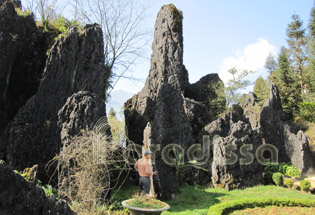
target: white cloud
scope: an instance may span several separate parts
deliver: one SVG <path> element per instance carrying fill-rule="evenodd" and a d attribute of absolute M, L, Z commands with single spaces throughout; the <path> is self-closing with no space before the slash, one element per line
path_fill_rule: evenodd
<path fill-rule="evenodd" d="M 231 76 L 227 71 L 233 67 L 234 67 L 241 70 L 250 70 L 258 72 L 260 70 L 264 68 L 265 61 L 269 53 L 276 55 L 277 51 L 277 48 L 266 40 L 266 39 L 259 38 L 256 42 L 248 45 L 241 51 L 236 52 L 234 56 L 228 57 L 222 60 L 222 61 L 219 67 L 219 74 L 220 78 L 225 82 L 223 83 L 227 83 L 227 81 L 231 79 Z"/>

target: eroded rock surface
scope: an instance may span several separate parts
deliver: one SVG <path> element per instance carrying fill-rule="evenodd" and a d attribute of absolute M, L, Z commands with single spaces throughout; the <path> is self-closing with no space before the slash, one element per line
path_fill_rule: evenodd
<path fill-rule="evenodd" d="M 58 39 L 49 51 L 49 56 L 47 60 L 44 72 L 44 76 L 37 92 L 19 111 L 14 120 L 7 127 L 1 139 L 0 152 L 0 158 L 3 158 L 8 164 L 16 169 L 20 170 L 35 164 L 39 164 L 39 178 L 44 178 L 47 176 L 43 170 L 44 165 L 58 153 L 61 145 L 61 138 L 60 133 L 62 129 L 58 125 L 58 111 L 63 108 L 69 97 L 80 91 L 87 91 L 99 95 L 103 95 L 104 67 L 103 38 L 101 28 L 97 25 L 88 25 L 82 30 L 72 28 L 65 36 Z M 76 116 L 74 116 L 74 125 L 68 126 L 74 128 L 69 130 L 70 133 L 76 130 L 77 122 Z M 96 111 L 98 112 L 105 106 L 101 105 Z M 79 99 L 75 95 L 73 99 Z M 82 107 L 81 111 L 87 110 Z"/>
<path fill-rule="evenodd" d="M 61 129 L 61 144 L 69 144 L 72 137 L 80 133 L 82 129 L 87 130 L 91 130 L 96 122 L 104 115 L 105 107 L 104 99 L 101 98 L 98 94 L 94 94 L 87 91 L 79 91 L 78 93 L 74 93 L 71 97 L 70 96 L 65 104 L 58 113 L 58 124 Z"/>
<path fill-rule="evenodd" d="M 125 115 L 128 138 L 138 144 L 143 144 L 144 131 L 148 123 L 151 125 L 150 134 L 146 134 L 150 139 L 151 145 L 155 145 L 160 144 L 161 150 L 171 144 L 176 144 L 180 146 L 185 150 L 190 146 L 195 143 L 198 138 L 199 129 L 207 123 L 211 121 L 211 97 L 217 97 L 216 91 L 219 87 L 214 85 L 219 82 L 223 85 L 217 75 L 213 74 L 205 77 L 195 84 L 191 85 L 188 80 L 188 73 L 183 64 L 183 46 L 182 23 L 182 12 L 176 9 L 174 5 L 164 5 L 158 14 L 155 25 L 154 41 L 152 45 L 151 68 L 144 87 L 140 92 L 125 103 Z M 161 189 L 159 192 L 160 198 L 169 198 L 175 191 L 175 169 L 162 161 L 161 152 L 156 152 L 156 168 L 159 173 L 159 177 L 161 184 Z M 212 94 L 206 94 L 211 90 Z"/>
<path fill-rule="evenodd" d="M 275 85 L 271 85 L 270 92 L 270 97 L 265 101 L 264 105 L 260 114 L 260 128 L 263 136 L 267 144 L 271 144 L 275 146 L 278 150 L 279 162 L 290 162 L 300 169 L 306 172 L 310 170 L 314 165 L 312 159 L 312 153 L 309 148 L 308 137 L 295 125 L 288 121 L 286 116 L 283 111 L 280 98 L 278 89 Z"/>
<path fill-rule="evenodd" d="M 206 126 L 203 132 L 204 134 L 208 134 L 213 140 L 213 156 L 211 166 L 212 184 L 216 187 L 230 189 L 251 186 L 258 184 L 262 181 L 261 173 L 264 167 L 259 163 L 255 157 L 255 153 L 257 149 L 262 143 L 261 137 L 256 130 L 252 130 L 251 125 L 248 120 L 243 114 L 241 110 L 236 111 L 231 111 L 225 114 L 221 117 Z"/>
<path fill-rule="evenodd" d="M 8 122 L 11 121 L 16 114 L 19 108 L 23 106 L 29 98 L 35 94 L 38 88 L 44 69 L 46 58 L 46 52 L 48 48 L 47 40 L 45 40 L 45 36 L 36 26 L 33 16 L 21 16 L 16 13 L 14 5 L 11 1 L 1 1 L 0 5 L 0 84 L 0 134 L 1 134 Z"/>
<path fill-rule="evenodd" d="M 72 211 L 65 201 L 56 199 L 53 195 L 46 197 L 44 190 L 40 187 L 31 182 L 26 181 L 23 177 L 13 171 L 4 162 L 0 160 L 0 215 L 10 215 L 14 214 L 19 215 L 25 214 L 40 215 L 71 215 L 76 213 Z"/>

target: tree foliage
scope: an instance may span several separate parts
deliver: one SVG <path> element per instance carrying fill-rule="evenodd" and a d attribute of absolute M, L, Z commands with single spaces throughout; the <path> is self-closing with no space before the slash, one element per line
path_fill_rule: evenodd
<path fill-rule="evenodd" d="M 307 38 L 308 39 L 306 48 L 307 58 L 307 65 L 305 69 L 305 83 L 307 91 L 304 99 L 309 102 L 315 102 L 315 8 L 312 8 L 310 21 L 308 26 L 309 30 L 309 34 Z"/>
<path fill-rule="evenodd" d="M 296 81 L 294 72 L 289 59 L 289 55 L 288 50 L 284 47 L 282 47 L 278 58 L 278 69 L 271 73 L 270 77 L 270 81 L 278 86 L 282 103 L 283 108 L 285 112 L 292 116 L 293 113 L 297 110 L 297 106 L 299 102 L 301 102 L 300 86 L 298 82 Z"/>
<path fill-rule="evenodd" d="M 269 87 L 266 80 L 261 77 L 260 77 L 256 80 L 254 88 L 254 92 L 257 97 L 258 103 L 262 106 L 264 102 L 268 97 L 269 95 Z"/>
<path fill-rule="evenodd" d="M 264 67 L 268 70 L 269 74 L 275 70 L 276 70 L 277 66 L 277 63 L 274 56 L 273 57 L 272 53 L 269 53 L 265 62 L 265 66 Z"/>
<path fill-rule="evenodd" d="M 287 35 L 288 39 L 287 40 L 289 47 L 288 51 L 291 55 L 292 59 L 292 64 L 295 74 L 295 78 L 299 79 L 300 85 L 301 96 L 303 99 L 305 89 L 305 85 L 304 68 L 306 59 L 305 50 L 306 41 L 305 32 L 305 28 L 303 27 L 303 23 L 299 16 L 299 15 L 294 14 L 292 17 L 292 21 L 288 26 L 287 31 Z"/>
<path fill-rule="evenodd" d="M 208 97 L 208 102 L 207 100 L 208 105 L 209 109 L 208 107 L 209 115 L 213 118 L 210 120 L 215 120 L 218 116 L 220 114 L 224 112 L 226 108 L 226 98 L 225 94 L 224 85 L 222 81 L 218 81 L 220 82 L 212 82 L 206 86 L 206 89 Z"/>
<path fill-rule="evenodd" d="M 227 71 L 232 75 L 232 79 L 229 80 L 227 84 L 225 89 L 226 99 L 226 104 L 228 108 L 234 104 L 240 103 L 242 98 L 242 95 L 240 91 L 244 89 L 249 86 L 251 82 L 248 80 L 247 79 L 248 76 L 254 72 L 250 71 L 244 70 L 243 71 L 236 69 L 234 67 Z"/>
<path fill-rule="evenodd" d="M 116 117 L 116 113 L 113 107 L 111 107 L 109 111 L 108 116 L 109 118 Z"/>

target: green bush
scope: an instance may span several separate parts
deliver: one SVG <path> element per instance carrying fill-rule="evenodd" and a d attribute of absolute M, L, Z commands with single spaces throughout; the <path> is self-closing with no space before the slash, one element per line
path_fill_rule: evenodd
<path fill-rule="evenodd" d="M 282 163 L 271 163 L 265 166 L 265 171 L 274 174 L 272 173 L 280 172 L 281 174 L 293 177 L 299 177 L 301 174 L 301 170 L 297 169 L 294 165 L 289 163 L 290 164 Z"/>
<path fill-rule="evenodd" d="M 273 173 L 279 172 L 283 174 L 285 174 L 287 166 L 289 165 L 285 163 L 271 163 L 265 166 L 265 171 Z"/>
<path fill-rule="evenodd" d="M 240 210 L 250 208 L 263 207 L 272 206 L 276 206 L 283 207 L 281 206 L 296 207 L 315 207 L 315 201 L 313 200 L 299 199 L 273 199 L 269 198 L 267 199 L 253 199 L 237 200 L 227 201 L 210 207 L 208 211 L 208 215 L 223 215 L 228 214 L 236 210 Z"/>
<path fill-rule="evenodd" d="M 286 168 L 285 175 L 293 177 L 297 177 L 301 176 L 301 170 L 297 169 L 294 165 L 288 165 Z"/>
<path fill-rule="evenodd" d="M 306 191 L 304 192 L 308 192 L 310 190 L 311 184 L 310 182 L 306 180 L 302 180 L 300 183 L 300 186 L 301 190 Z"/>
<path fill-rule="evenodd" d="M 282 186 L 283 184 L 283 176 L 279 171 L 278 173 L 274 173 L 272 177 L 272 178 L 274 182 L 277 186 Z"/>
<path fill-rule="evenodd" d="M 311 122 L 315 122 L 315 102 L 301 102 L 303 103 L 299 103 L 298 107 L 299 109 L 299 115 L 304 119 L 307 121 Z"/>
<path fill-rule="evenodd" d="M 284 181 L 284 185 L 289 188 L 292 188 L 294 184 L 294 181 L 291 179 L 287 179 Z"/>

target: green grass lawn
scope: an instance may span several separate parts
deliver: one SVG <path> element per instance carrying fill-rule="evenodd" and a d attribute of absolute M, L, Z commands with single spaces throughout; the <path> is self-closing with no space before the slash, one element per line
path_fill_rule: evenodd
<path fill-rule="evenodd" d="M 315 195 L 302 193 L 299 191 L 293 190 L 289 190 L 285 188 L 273 186 L 259 186 L 251 188 L 228 191 L 220 189 L 210 188 L 206 188 L 199 186 L 185 186 L 181 188 L 181 192 L 176 199 L 167 202 L 171 207 L 169 211 L 161 213 L 164 215 L 205 215 L 210 206 L 217 204 L 224 201 L 237 200 L 237 199 L 264 198 L 266 197 L 271 198 L 291 198 L 306 199 L 310 199 L 315 201 Z M 117 193 L 116 198 L 123 200 L 131 197 L 134 192 L 139 191 L 137 187 L 127 186 L 121 190 Z"/>

